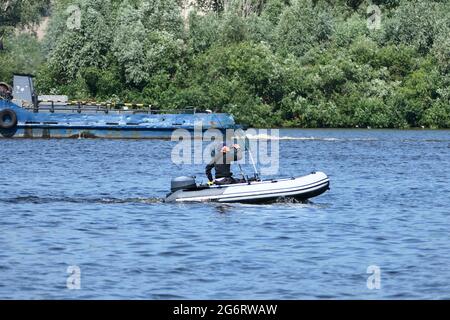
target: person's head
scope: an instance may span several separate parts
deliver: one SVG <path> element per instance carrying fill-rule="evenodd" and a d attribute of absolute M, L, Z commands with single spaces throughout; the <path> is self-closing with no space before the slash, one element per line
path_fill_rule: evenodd
<path fill-rule="evenodd" d="M 229 151 L 234 151 L 238 145 L 233 144 L 230 142 L 220 142 L 219 144 L 218 142 L 213 150 L 211 150 L 211 157 L 214 157 L 219 154 L 227 154 L 227 156 L 232 154 L 233 153 Z"/>
<path fill-rule="evenodd" d="M 231 150 L 230 149 L 227 145 L 226 142 L 224 142 L 220 151 L 222 153 L 227 153 Z"/>

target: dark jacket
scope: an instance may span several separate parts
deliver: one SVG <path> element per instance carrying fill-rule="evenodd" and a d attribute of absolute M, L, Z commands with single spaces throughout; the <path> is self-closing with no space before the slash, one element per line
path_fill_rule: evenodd
<path fill-rule="evenodd" d="M 226 153 L 221 153 L 220 151 L 216 151 L 214 157 L 206 167 L 205 171 L 209 181 L 213 181 L 214 179 L 212 175 L 212 169 L 215 169 L 215 179 L 224 178 L 228 178 L 232 177 L 231 166 L 231 161 L 237 161 L 242 159 L 242 153 L 241 149 L 236 149 L 232 147 L 230 148 L 230 152 Z"/>

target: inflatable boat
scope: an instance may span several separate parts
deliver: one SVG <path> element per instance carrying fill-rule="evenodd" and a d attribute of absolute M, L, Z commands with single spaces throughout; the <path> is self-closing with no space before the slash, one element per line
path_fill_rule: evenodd
<path fill-rule="evenodd" d="M 247 203 L 263 203 L 274 202 L 281 198 L 292 198 L 301 201 L 320 195 L 329 189 L 329 178 L 324 172 L 314 172 L 308 175 L 300 177 L 284 179 L 276 179 L 263 181 L 259 180 L 242 183 L 223 185 L 198 185 L 195 180 L 195 177 L 178 177 L 171 180 L 171 191 L 166 197 L 165 202 L 195 202 L 210 201 L 226 203 L 238 202 Z"/>

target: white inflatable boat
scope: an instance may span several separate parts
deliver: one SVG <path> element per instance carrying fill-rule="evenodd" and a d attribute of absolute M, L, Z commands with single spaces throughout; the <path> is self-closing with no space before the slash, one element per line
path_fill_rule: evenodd
<path fill-rule="evenodd" d="M 197 185 L 195 181 L 195 177 L 179 177 L 171 180 L 171 191 L 167 196 L 165 202 L 199 202 L 203 201 L 228 202 L 261 203 L 272 202 L 282 198 L 293 198 L 300 201 L 315 197 L 323 193 L 329 189 L 329 178 L 324 172 L 314 172 L 308 175 L 296 178 L 282 179 L 278 179 L 263 181 L 252 181 L 243 183 L 224 185 Z"/>

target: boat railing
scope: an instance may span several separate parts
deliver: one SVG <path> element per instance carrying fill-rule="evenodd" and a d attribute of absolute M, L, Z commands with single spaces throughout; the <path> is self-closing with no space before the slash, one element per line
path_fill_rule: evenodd
<path fill-rule="evenodd" d="M 194 114 L 200 112 L 194 107 L 189 107 L 181 109 L 172 109 L 168 110 L 164 109 L 158 109 L 151 105 L 130 103 L 99 103 L 87 101 L 70 101 L 66 102 L 56 101 L 39 101 L 34 105 L 22 104 L 22 108 L 35 113 L 43 112 L 50 113 L 100 113 L 107 114 L 109 113 L 120 114 Z"/>

